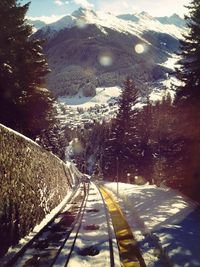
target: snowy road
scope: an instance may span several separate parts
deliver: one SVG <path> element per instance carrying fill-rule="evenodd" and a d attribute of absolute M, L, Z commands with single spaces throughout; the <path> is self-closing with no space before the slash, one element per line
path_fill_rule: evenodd
<path fill-rule="evenodd" d="M 82 184 L 70 202 L 68 202 L 62 212 L 58 213 L 52 222 L 46 226 L 41 232 L 33 241 L 28 243 L 24 250 L 12 261 L 2 265 L 6 267 L 59 267 L 63 266 L 78 267 L 88 267 L 92 266 L 99 267 L 129 266 L 136 267 L 200 267 L 200 210 L 199 206 L 177 192 L 168 188 L 159 188 L 155 186 L 145 185 L 141 186 L 119 183 L 119 193 L 116 197 L 117 187 L 116 183 L 104 183 L 104 187 L 99 188 L 92 182 L 84 184 Z"/>
<path fill-rule="evenodd" d="M 159 188 L 153 185 L 146 185 L 140 186 L 129 184 L 119 183 L 119 190 L 118 203 L 122 208 L 134 235 L 137 240 L 145 262 L 148 267 L 200 267 L 200 207 L 195 203 L 178 192 L 168 188 Z M 117 200 L 117 183 L 105 183 L 106 188 L 113 193 L 113 197 Z"/>
<path fill-rule="evenodd" d="M 71 257 L 67 266 L 73 267 L 92 266 L 98 267 L 121 266 L 120 263 L 117 245 L 113 231 L 113 229 L 110 223 L 110 217 L 107 221 L 107 216 L 105 206 L 100 193 L 97 187 L 92 183 L 91 183 L 87 202 L 81 225 L 74 247 Z M 67 252 L 63 249 L 62 253 L 64 254 Z"/>

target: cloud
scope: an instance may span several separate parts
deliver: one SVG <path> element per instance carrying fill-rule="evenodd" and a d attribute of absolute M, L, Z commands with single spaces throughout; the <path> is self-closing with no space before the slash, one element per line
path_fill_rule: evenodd
<path fill-rule="evenodd" d="M 34 20 L 39 20 L 45 22 L 47 24 L 53 23 L 54 22 L 60 19 L 66 15 L 56 15 L 52 14 L 51 16 L 45 16 L 31 17 L 27 17 L 27 19 Z"/>
<path fill-rule="evenodd" d="M 146 0 L 139 0 L 141 1 L 135 0 L 100 0 L 97 5 L 98 5 L 98 10 L 104 11 L 105 12 L 109 12 L 116 15 L 120 14 L 133 13 L 137 13 L 143 11 L 145 11 L 154 16 L 159 16 L 170 15 L 174 13 L 182 14 L 185 13 L 186 9 L 185 10 L 184 5 L 188 5 L 191 0 L 156 0 L 152 1 Z"/>
<path fill-rule="evenodd" d="M 115 4 L 113 6 L 113 2 L 107 1 L 102 1 L 100 5 L 99 6 L 99 10 L 105 12 L 109 12 L 116 15 L 128 13 L 135 13 L 139 11 L 139 10 L 136 6 L 132 4 L 132 0 L 131 1 L 127 0 L 121 1 L 123 0 L 115 0 Z"/>
<path fill-rule="evenodd" d="M 92 8 L 95 6 L 91 3 L 90 3 L 86 0 L 74 0 L 74 3 L 83 7 L 84 8 Z"/>
<path fill-rule="evenodd" d="M 61 0 L 54 0 L 54 2 L 55 4 L 60 6 L 64 4 Z"/>
<path fill-rule="evenodd" d="M 151 2 L 151 11 L 150 11 L 153 16 L 160 16 L 171 15 L 172 13 L 176 13 L 180 15 L 186 13 L 187 11 L 184 5 L 188 5 L 190 1 L 191 0 L 175 0 L 177 1 L 171 0 L 167 0 L 166 3 L 162 3 L 162 1 L 158 0 L 157 0 L 152 3 Z M 147 8 L 150 8 L 150 6 L 147 5 Z"/>

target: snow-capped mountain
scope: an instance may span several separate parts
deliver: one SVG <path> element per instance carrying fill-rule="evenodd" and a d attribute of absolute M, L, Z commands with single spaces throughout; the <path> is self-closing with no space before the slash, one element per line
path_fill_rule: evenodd
<path fill-rule="evenodd" d="M 46 26 L 45 22 L 44 22 L 40 20 L 35 20 L 29 19 L 27 20 L 28 24 L 29 24 L 33 26 L 33 31 L 35 32 L 45 26 Z"/>
<path fill-rule="evenodd" d="M 116 31 L 133 34 L 141 34 L 145 31 L 151 28 L 153 30 L 166 33 L 167 32 L 173 36 L 177 37 L 181 37 L 181 32 L 179 27 L 186 25 L 182 23 L 185 21 L 179 17 L 179 16 L 175 14 L 170 17 L 161 17 L 155 18 L 150 15 L 146 12 L 142 12 L 138 14 L 130 14 L 115 16 L 109 13 L 98 12 L 94 12 L 93 10 L 83 8 L 79 8 L 79 9 L 75 11 L 70 15 L 68 15 L 57 21 L 48 25 L 42 29 L 45 32 L 52 33 L 58 32 L 63 29 L 76 27 L 83 28 L 90 24 L 94 24 L 100 27 L 105 34 L 106 32 L 101 28 L 108 28 L 115 29 Z M 124 21 L 130 21 L 128 22 Z"/>
<path fill-rule="evenodd" d="M 120 85 L 127 75 L 132 76 L 140 87 L 144 87 L 145 82 L 152 81 L 165 77 L 165 73 L 171 71 L 162 65 L 171 55 L 179 49 L 179 39 L 185 30 L 173 25 L 163 24 L 145 12 L 133 15 L 126 15 L 119 17 L 114 16 L 109 13 L 95 12 L 91 10 L 81 8 L 69 15 L 64 17 L 58 21 L 48 25 L 39 30 L 35 35 L 36 37 L 45 38 L 47 41 L 44 47 L 45 52 L 48 58 L 49 64 L 52 71 L 47 80 L 49 88 L 59 95 L 75 94 L 81 90 L 84 95 L 95 95 L 95 87 L 106 87 Z"/>
<path fill-rule="evenodd" d="M 169 25 L 174 25 L 175 26 L 182 29 L 186 27 L 186 21 L 178 15 L 176 14 L 171 15 L 173 16 L 155 17 L 153 17 L 146 12 L 142 12 L 138 14 L 124 14 L 117 16 L 118 18 L 129 21 L 138 22 L 142 19 L 141 18 L 145 19 L 146 21 L 150 20 L 156 22 L 156 21 L 161 23 L 162 24 L 168 25 L 167 27 L 169 27 Z"/>
<path fill-rule="evenodd" d="M 171 15 L 173 16 L 167 17 L 168 16 L 160 17 L 156 17 L 156 18 L 159 22 L 163 24 L 174 25 L 178 27 L 182 28 L 186 27 L 186 21 L 182 18 L 176 14 Z"/>

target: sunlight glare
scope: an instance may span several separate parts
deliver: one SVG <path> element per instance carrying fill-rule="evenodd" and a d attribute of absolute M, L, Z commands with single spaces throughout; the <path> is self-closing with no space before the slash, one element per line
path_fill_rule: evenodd
<path fill-rule="evenodd" d="M 81 18 L 79 18 L 76 23 L 76 26 L 80 29 L 85 29 L 87 26 L 87 24 L 85 20 Z"/>
<path fill-rule="evenodd" d="M 142 44 L 139 44 L 135 45 L 135 52 L 139 54 L 141 54 L 145 52 L 145 46 Z"/>
<path fill-rule="evenodd" d="M 108 67 L 106 66 L 111 66 L 113 63 L 113 58 L 111 53 L 104 53 L 100 55 L 99 58 L 99 63 L 103 66 Z"/>

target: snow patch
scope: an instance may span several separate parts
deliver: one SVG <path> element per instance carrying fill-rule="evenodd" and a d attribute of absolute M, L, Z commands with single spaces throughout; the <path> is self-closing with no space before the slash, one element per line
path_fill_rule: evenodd
<path fill-rule="evenodd" d="M 95 106 L 96 105 L 108 104 L 113 101 L 113 98 L 117 98 L 120 96 L 121 92 L 121 88 L 116 86 L 117 87 L 102 87 L 96 88 L 96 95 L 93 97 L 87 97 L 83 96 L 81 92 L 80 92 L 76 95 L 72 97 L 59 97 L 58 100 L 60 102 L 66 104 L 75 108 L 79 107 L 82 108 L 87 109 Z"/>
<path fill-rule="evenodd" d="M 127 20 L 122 19 L 111 14 L 107 13 L 101 11 L 95 12 L 89 9 L 80 8 L 71 14 L 73 15 L 68 15 L 59 20 L 58 21 L 48 25 L 48 27 L 41 28 L 45 31 L 49 29 L 53 31 L 57 31 L 61 30 L 65 28 L 71 28 L 75 26 L 79 27 L 79 24 L 85 27 L 89 24 L 95 24 L 106 36 L 107 34 L 105 28 L 109 28 L 127 34 L 133 34 L 137 36 L 147 44 L 149 44 L 146 40 L 142 38 L 143 33 L 150 29 L 157 32 L 166 33 L 166 32 L 175 38 L 182 39 L 185 29 L 181 29 L 175 25 L 163 24 L 154 18 L 149 15 L 145 12 L 139 14 L 135 14 L 135 21 Z"/>
<path fill-rule="evenodd" d="M 200 207 L 190 200 L 176 191 L 168 188 L 161 188 L 151 185 L 138 186 L 129 184 L 119 183 L 119 202 L 125 207 L 127 218 L 142 251 L 147 266 L 163 266 L 161 261 L 163 256 L 166 264 L 168 260 L 171 265 L 170 266 L 182 267 L 191 266 L 195 267 L 200 266 L 199 242 L 200 238 Z M 105 186 L 114 193 L 115 197 L 117 192 L 117 183 L 106 183 Z"/>

